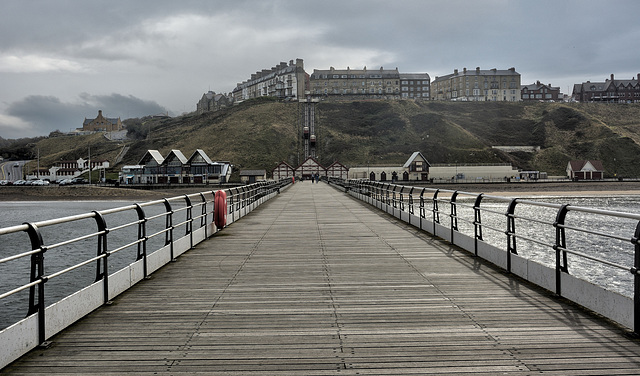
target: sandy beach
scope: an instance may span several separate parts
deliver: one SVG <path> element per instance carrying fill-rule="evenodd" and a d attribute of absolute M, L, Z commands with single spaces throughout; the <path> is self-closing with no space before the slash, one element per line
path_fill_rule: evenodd
<path fill-rule="evenodd" d="M 592 181 L 581 181 L 579 182 L 534 182 L 498 183 L 442 184 L 436 184 L 420 185 L 431 189 L 454 190 L 472 193 L 483 193 L 487 195 L 515 197 L 533 197 L 537 196 L 560 197 L 564 196 L 579 197 L 625 195 L 640 195 L 640 181 Z M 148 190 L 125 188 L 89 186 L 62 186 L 53 185 L 44 187 L 40 186 L 0 186 L 0 201 L 52 201 L 69 200 L 73 201 L 94 200 L 113 200 L 137 202 L 142 202 L 154 200 L 219 189 L 213 186 L 208 188 L 196 187 L 190 187 L 169 188 L 158 190 Z M 306 181 L 298 184 L 311 184 Z"/>

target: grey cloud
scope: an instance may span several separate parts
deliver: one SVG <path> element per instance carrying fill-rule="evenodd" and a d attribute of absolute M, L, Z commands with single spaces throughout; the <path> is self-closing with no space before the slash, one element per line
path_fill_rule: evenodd
<path fill-rule="evenodd" d="M 588 0 L 446 0 L 333 0 L 315 1 L 283 0 L 260 1 L 250 0 L 110 0 L 2 0 L 0 6 L 0 73 L 3 85 L 0 89 L 0 125 L 19 109 L 21 103 L 36 100 L 50 105 L 51 117 L 22 113 L 20 119 L 31 119 L 31 125 L 51 122 L 57 109 L 75 110 L 75 119 L 90 116 L 101 106 L 107 114 L 106 98 L 78 96 L 79 92 L 130 93 L 162 103 L 175 112 L 192 111 L 204 91 L 228 92 L 256 71 L 296 58 L 304 59 L 307 72 L 330 67 L 396 67 L 405 72 L 426 72 L 433 78 L 465 67 L 486 69 L 515 67 L 525 84 L 539 80 L 563 89 L 586 80 L 603 80 L 613 73 L 618 77 L 636 77 L 640 55 L 634 44 L 640 36 L 640 27 L 636 19 L 640 11 L 640 2 L 636 0 L 614 0 L 603 2 Z M 128 103 L 131 108 L 142 107 L 132 96 L 107 96 L 113 102 Z M 78 126 L 57 121 L 56 127 L 63 129 Z"/>
<path fill-rule="evenodd" d="M 43 135 L 47 135 L 56 129 L 65 132 L 77 128 L 81 128 L 85 118 L 93 118 L 97 116 L 98 110 L 102 110 L 104 116 L 123 119 L 157 114 L 167 112 L 167 109 L 153 101 L 149 101 L 134 97 L 119 94 L 103 95 L 94 95 L 83 93 L 79 96 L 80 101 L 72 103 L 64 102 L 54 96 L 48 96 L 32 95 L 10 104 L 6 112 L 13 117 L 31 125 L 30 134 L 25 134 L 21 137 Z M 0 133 L 8 133 L 0 128 Z M 9 138 L 10 136 L 2 137 Z"/>

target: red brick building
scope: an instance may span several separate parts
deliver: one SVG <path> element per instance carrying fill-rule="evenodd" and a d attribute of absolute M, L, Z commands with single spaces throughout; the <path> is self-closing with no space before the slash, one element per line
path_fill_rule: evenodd
<path fill-rule="evenodd" d="M 598 102 L 621 103 L 636 103 L 640 102 L 640 74 L 630 79 L 625 80 L 615 79 L 612 73 L 610 78 L 602 82 L 592 82 L 588 81 L 581 84 L 575 84 L 573 90 L 572 96 L 575 101 L 582 102 Z"/>
<path fill-rule="evenodd" d="M 521 86 L 521 97 L 523 101 L 552 101 L 556 102 L 562 100 L 562 96 L 560 92 L 560 87 L 552 87 L 550 84 L 548 85 L 543 84 L 538 81 L 534 84 Z"/>

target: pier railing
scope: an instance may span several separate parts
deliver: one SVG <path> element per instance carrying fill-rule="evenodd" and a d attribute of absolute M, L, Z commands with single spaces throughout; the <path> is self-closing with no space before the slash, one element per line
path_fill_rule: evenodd
<path fill-rule="evenodd" d="M 226 225 L 233 223 L 288 186 L 291 180 L 285 179 L 226 189 L 226 207 L 216 207 L 215 192 L 209 191 L 141 203 L 100 211 L 0 228 L 0 243 L 4 249 L 0 257 L 0 272 L 4 275 L 0 289 L 0 301 L 3 307 L 18 307 L 24 318 L 0 330 L 0 369 L 36 346 L 46 346 L 48 339 L 101 305 L 108 304 L 116 296 L 135 284 L 147 278 L 153 272 L 219 231 L 214 220 L 218 211 L 226 213 Z M 10 244 L 16 252 L 7 251 Z M 63 284 L 54 284 L 58 280 L 65 280 Z"/>
<path fill-rule="evenodd" d="M 469 192 L 390 184 L 365 180 L 342 180 L 330 179 L 330 183 L 338 185 L 350 194 L 410 224 L 448 241 L 493 264 L 615 321 L 640 334 L 640 214 L 621 212 L 539 200 L 495 196 Z"/>

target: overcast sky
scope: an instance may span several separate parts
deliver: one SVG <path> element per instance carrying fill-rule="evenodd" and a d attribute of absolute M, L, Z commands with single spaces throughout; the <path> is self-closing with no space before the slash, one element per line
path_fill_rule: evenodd
<path fill-rule="evenodd" d="M 46 135 L 55 130 L 67 131 L 81 126 L 84 118 L 95 118 L 100 108 L 107 117 L 129 118 L 168 112 L 173 115 L 194 111 L 196 103 L 207 90 L 226 93 L 256 72 L 296 58 L 303 59 L 307 74 L 316 69 L 396 68 L 405 73 L 428 73 L 432 78 L 464 69 L 516 68 L 522 77 L 522 84 L 541 82 L 560 87 L 563 93 L 570 92 L 574 83 L 606 80 L 612 73 L 617 78 L 630 79 L 640 73 L 640 0 L 394 0 L 254 0 L 0 0 L 0 138 L 14 138 Z"/>

